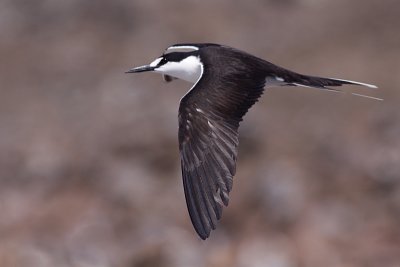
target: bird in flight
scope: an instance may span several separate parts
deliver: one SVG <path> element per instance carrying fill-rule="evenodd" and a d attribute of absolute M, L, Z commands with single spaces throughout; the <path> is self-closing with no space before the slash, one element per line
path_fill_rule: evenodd
<path fill-rule="evenodd" d="M 209 237 L 211 230 L 216 229 L 217 221 L 221 218 L 223 207 L 228 205 L 230 192 L 232 188 L 235 173 L 239 142 L 238 135 L 239 124 L 249 109 L 261 96 L 265 87 L 280 86 L 300 86 L 332 91 L 341 91 L 332 87 L 347 85 L 356 85 L 377 88 L 375 85 L 347 80 L 303 75 L 278 66 L 247 53 L 227 46 L 209 43 L 186 43 L 172 45 L 165 50 L 163 54 L 148 65 L 132 68 L 126 73 L 137 73 L 151 71 L 163 74 L 165 81 L 169 82 L 177 78 L 194 84 L 181 99 L 179 109 L 179 131 L 178 135 L 184 191 L 188 210 L 194 229 L 203 240 Z"/>

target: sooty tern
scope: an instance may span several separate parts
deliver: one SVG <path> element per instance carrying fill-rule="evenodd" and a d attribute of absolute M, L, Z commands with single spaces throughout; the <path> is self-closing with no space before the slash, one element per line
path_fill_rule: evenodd
<path fill-rule="evenodd" d="M 238 150 L 238 129 L 244 115 L 263 93 L 264 87 L 279 86 L 300 86 L 335 91 L 340 91 L 332 87 L 344 85 L 360 85 L 376 89 L 376 85 L 347 80 L 310 76 L 297 73 L 283 68 L 247 53 L 230 47 L 216 44 L 204 43 L 206 44 L 176 44 L 167 48 L 163 54 L 148 65 L 132 68 L 126 73 L 136 73 L 150 71 L 161 73 L 166 81 L 170 81 L 175 78 L 185 80 L 194 84 L 181 100 L 179 110 L 179 146 L 184 189 L 187 206 L 192 223 L 199 236 L 203 239 L 209 237 L 210 231 L 216 228 L 217 221 L 221 218 L 223 205 L 227 207 L 235 173 Z"/>

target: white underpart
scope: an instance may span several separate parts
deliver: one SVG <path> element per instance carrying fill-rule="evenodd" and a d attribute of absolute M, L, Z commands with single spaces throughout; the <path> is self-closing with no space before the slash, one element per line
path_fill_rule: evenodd
<path fill-rule="evenodd" d="M 195 83 L 193 85 L 188 91 L 180 100 L 180 103 L 184 97 L 188 94 L 195 88 L 197 84 L 200 80 L 203 75 L 204 69 L 203 65 L 200 61 L 199 59 L 198 59 L 200 67 L 200 71 L 199 76 Z M 190 113 L 189 114 L 190 116 Z"/>
<path fill-rule="evenodd" d="M 194 51 L 199 50 L 199 48 L 195 46 L 191 46 L 188 45 L 184 46 L 172 46 L 166 49 L 166 52 L 179 52 Z"/>
<path fill-rule="evenodd" d="M 174 77 L 193 83 L 197 82 L 201 76 L 202 72 L 202 64 L 199 58 L 195 56 L 190 56 L 179 62 L 169 62 L 155 69 L 154 71 L 157 72 Z M 151 62 L 154 63 L 155 61 Z"/>

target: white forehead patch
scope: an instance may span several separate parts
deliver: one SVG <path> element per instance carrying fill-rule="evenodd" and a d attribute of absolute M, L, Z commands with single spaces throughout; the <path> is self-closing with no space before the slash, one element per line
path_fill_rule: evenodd
<path fill-rule="evenodd" d="M 199 50 L 199 48 L 195 46 L 187 45 L 184 45 L 180 46 L 172 46 L 166 49 L 166 53 L 173 52 L 186 52 Z"/>
<path fill-rule="evenodd" d="M 184 80 L 192 83 L 196 83 L 200 77 L 202 73 L 202 69 L 203 67 L 201 62 L 199 58 L 193 55 L 186 58 L 179 62 L 175 62 L 171 61 L 164 64 L 154 70 L 154 71 Z"/>
<path fill-rule="evenodd" d="M 157 66 L 162 59 L 162 57 L 155 59 L 154 61 L 149 64 L 149 66 L 153 67 Z"/>

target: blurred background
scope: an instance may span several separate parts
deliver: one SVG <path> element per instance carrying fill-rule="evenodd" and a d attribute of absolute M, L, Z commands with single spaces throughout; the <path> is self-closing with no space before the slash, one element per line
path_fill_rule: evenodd
<path fill-rule="evenodd" d="M 389 267 L 400 266 L 400 39 L 400 2 L 395 0 L 332 1 L 324 0 L 189 1 L 119 0 L 112 1 L 54 0 L 2 0 L 0 7 L 0 266 L 145 267 L 149 266 L 276 267 Z M 238 167 L 230 202 L 217 229 L 207 241 L 200 240 L 194 232 L 186 209 L 181 178 L 177 137 L 177 113 L 179 101 L 191 85 L 180 80 L 165 84 L 159 74 L 123 74 L 131 67 L 148 63 L 160 55 L 167 46 L 182 42 L 217 42 L 235 47 L 301 73 L 355 80 L 379 85 L 379 90 L 348 86 L 344 90 L 384 98 L 384 102 L 343 94 L 335 94 L 304 88 L 273 88 L 266 91 L 258 104 L 251 109 L 242 123 Z"/>

